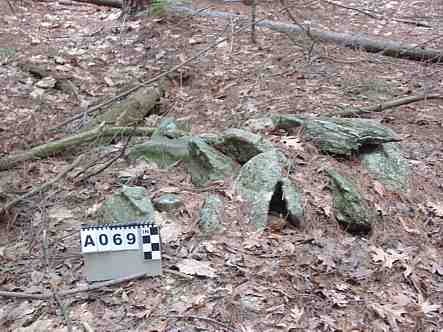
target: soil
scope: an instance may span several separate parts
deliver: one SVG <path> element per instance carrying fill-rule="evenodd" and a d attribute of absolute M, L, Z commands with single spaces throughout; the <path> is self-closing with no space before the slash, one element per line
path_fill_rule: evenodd
<path fill-rule="evenodd" d="M 285 152 L 295 165 L 291 177 L 301 190 L 307 217 L 303 229 L 282 223 L 257 232 L 247 223 L 241 206 L 231 188 L 232 179 L 203 188 L 195 188 L 181 166 L 167 171 L 138 163 L 142 171 L 131 184 L 145 186 L 153 198 L 165 193 L 178 193 L 185 204 L 180 211 L 159 215 L 171 231 L 163 241 L 163 276 L 140 279 L 114 286 L 49 300 L 0 296 L 0 331 L 443 331 L 443 103 L 438 100 L 425 100 L 368 116 L 395 130 L 403 140 L 399 143 L 412 171 L 407 192 L 390 192 L 369 177 L 357 159 L 344 160 L 320 154 L 311 143 L 303 142 L 302 133 L 264 132 L 265 136 Z M 0 156 L 6 156 L 77 132 L 88 116 L 60 128 L 60 124 L 91 107 L 190 58 L 222 36 L 229 38 L 182 68 L 160 105 L 161 116 L 148 117 L 144 126 L 155 126 L 166 115 L 192 124 L 192 133 L 219 133 L 228 128 L 242 127 L 246 120 L 280 114 L 319 115 L 345 107 L 365 107 L 404 96 L 443 93 L 443 69 L 442 65 L 407 61 L 315 42 L 305 35 L 290 36 L 258 28 L 255 45 L 248 31 L 233 33 L 240 23 L 213 18 L 191 17 L 169 13 L 119 20 L 121 10 L 68 1 L 11 1 L 0 2 Z M 77 181 L 87 162 L 47 191 L 21 202 L 12 210 L 0 216 L 0 291 L 27 293 L 58 292 L 86 285 L 79 245 L 79 225 L 90 222 L 101 203 L 121 187 L 121 172 L 135 172 L 123 159 L 84 181 Z M 443 50 L 441 1 L 333 1 L 320 0 L 287 2 L 297 24 L 340 32 L 359 33 Z M 0 198 L 2 205 L 54 178 L 74 161 L 81 152 L 96 156 L 118 154 L 126 140 L 114 140 L 111 148 L 92 143 L 46 159 L 22 163 L 11 170 L 0 172 Z M 331 195 L 323 169 L 333 167 L 357 180 L 379 221 L 367 237 L 350 235 L 338 225 L 333 216 Z M 221 194 L 225 200 L 224 233 L 203 237 L 198 228 L 199 211 L 208 192 Z M 22 66 L 31 63 L 71 80 L 73 91 L 47 86 Z M 279 1 L 258 1 L 257 18 L 291 22 Z M 249 15 L 250 8 L 241 3 L 197 0 L 191 6 Z M 182 272 L 180 262 L 195 263 L 195 276 Z M 344 6 L 377 13 L 377 19 Z M 419 27 L 410 21 L 426 23 L 426 27 Z M 1 49 L 16 50 L 2 56 Z M 204 270 L 195 260 L 207 264 Z"/>

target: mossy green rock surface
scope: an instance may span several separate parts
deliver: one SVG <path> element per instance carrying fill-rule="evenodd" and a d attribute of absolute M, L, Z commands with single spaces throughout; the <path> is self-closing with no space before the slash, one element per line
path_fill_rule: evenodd
<path fill-rule="evenodd" d="M 203 186 L 210 182 L 224 180 L 225 177 L 235 175 L 237 164 L 230 158 L 226 156 L 199 138 L 193 138 L 189 140 L 189 145 L 190 156 L 186 163 L 186 167 L 188 172 L 191 176 L 192 183 L 198 186 Z"/>
<path fill-rule="evenodd" d="M 100 219 L 100 224 L 123 223 L 133 222 L 135 221 L 142 222 L 153 222 L 154 218 L 154 209 L 146 189 L 142 187 L 135 187 L 123 186 L 121 190 L 117 193 L 113 194 L 110 198 L 105 201 L 99 211 Z"/>
<path fill-rule="evenodd" d="M 206 199 L 203 207 L 200 212 L 199 226 L 203 234 L 208 235 L 219 232 L 224 231 L 223 220 L 224 204 L 223 200 L 220 196 L 211 194 Z"/>
<path fill-rule="evenodd" d="M 402 155 L 400 148 L 397 143 L 386 143 L 378 147 L 364 152 L 360 156 L 363 165 L 368 170 L 370 175 L 385 185 L 387 189 L 403 191 L 407 190 L 408 184 L 409 168 L 407 162 Z"/>
<path fill-rule="evenodd" d="M 164 194 L 155 199 L 153 203 L 154 203 L 155 208 L 159 211 L 164 212 L 169 212 L 177 209 L 184 205 L 182 200 L 180 199 L 178 195 L 170 194 Z"/>
<path fill-rule="evenodd" d="M 333 168 L 325 171 L 331 180 L 331 185 L 336 220 L 348 231 L 352 233 L 367 233 L 371 230 L 372 224 L 372 219 L 365 200 L 362 195 L 351 181 L 340 175 Z"/>
<path fill-rule="evenodd" d="M 255 156 L 261 153 L 274 149 L 274 146 L 268 141 L 261 136 L 243 129 L 227 129 L 222 136 L 222 143 L 216 146 L 219 149 L 224 153 L 234 159 L 243 164 Z"/>
<path fill-rule="evenodd" d="M 178 161 L 182 160 L 184 161 L 188 159 L 190 155 L 188 146 L 189 138 L 170 139 L 161 137 L 157 137 L 155 140 L 151 140 L 142 144 L 135 145 L 129 150 L 128 157 L 131 160 L 142 158 L 147 161 L 156 163 L 161 168 L 166 168 Z"/>
<path fill-rule="evenodd" d="M 284 169 L 289 166 L 289 162 L 282 152 L 276 150 L 272 150 L 260 154 L 254 157 L 242 166 L 239 174 L 234 183 L 234 190 L 248 203 L 249 211 L 249 221 L 254 224 L 257 229 L 261 229 L 267 225 L 269 212 L 274 210 L 279 213 L 281 213 L 291 221 L 299 224 L 303 218 L 303 214 L 298 195 L 290 182 L 284 175 Z M 292 210 L 288 211 L 288 207 Z M 288 194 L 290 197 L 288 201 Z"/>
<path fill-rule="evenodd" d="M 399 137 L 390 129 L 372 120 L 366 119 L 347 119 L 323 117 L 313 118 L 290 116 L 276 116 L 272 118 L 277 128 L 287 129 L 297 127 L 303 127 L 303 137 L 315 144 L 323 153 L 327 153 L 339 155 L 349 156 L 353 153 L 357 153 L 362 147 L 379 145 L 383 143 L 399 141 Z"/>

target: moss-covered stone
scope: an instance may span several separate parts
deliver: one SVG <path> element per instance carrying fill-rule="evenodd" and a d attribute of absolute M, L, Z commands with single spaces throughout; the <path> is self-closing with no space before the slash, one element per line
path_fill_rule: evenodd
<path fill-rule="evenodd" d="M 348 156 L 359 151 L 362 147 L 377 146 L 389 142 L 400 141 L 399 137 L 390 129 L 372 120 L 366 119 L 347 119 L 322 117 L 314 118 L 291 116 L 276 116 L 272 118 L 277 128 L 287 129 L 297 127 L 303 127 L 303 132 L 304 138 L 312 142 L 324 153 Z"/>
<path fill-rule="evenodd" d="M 153 222 L 154 214 L 154 209 L 146 189 L 142 187 L 135 187 L 123 186 L 121 190 L 113 195 L 105 201 L 99 211 L 99 223 L 105 224 L 118 223 L 125 223 L 137 221 L 149 222 Z"/>
<path fill-rule="evenodd" d="M 402 155 L 399 145 L 395 143 L 385 143 L 378 147 L 366 150 L 367 151 L 362 152 L 360 156 L 362 163 L 372 177 L 384 184 L 387 189 L 403 191 L 407 190 L 408 184 L 409 168 L 407 162 Z"/>
<path fill-rule="evenodd" d="M 271 212 L 277 212 L 298 226 L 303 220 L 303 210 L 300 203 L 300 196 L 289 180 L 284 175 L 284 170 L 289 166 L 289 162 L 282 152 L 276 150 L 272 150 L 260 154 L 249 160 L 241 169 L 239 174 L 234 183 L 234 188 L 248 204 L 249 210 L 249 221 L 254 224 L 258 230 L 266 226 L 268 222 L 268 214 Z"/>
<path fill-rule="evenodd" d="M 206 199 L 203 207 L 200 212 L 199 226 L 203 234 L 208 235 L 224 231 L 223 220 L 224 204 L 223 200 L 220 196 L 211 194 Z"/>
<path fill-rule="evenodd" d="M 236 160 L 240 163 L 243 164 L 258 154 L 274 149 L 274 146 L 268 141 L 261 136 L 243 129 L 227 129 L 222 136 L 222 142 L 215 146 L 220 150 L 227 155 Z"/>
<path fill-rule="evenodd" d="M 128 154 L 128 158 L 131 160 L 142 158 L 149 162 L 155 162 L 159 167 L 164 168 L 168 167 L 176 162 L 181 160 L 185 161 L 189 159 L 190 155 L 189 146 L 188 147 L 189 138 L 170 139 L 161 137 L 157 137 L 155 140 L 151 140 L 145 143 L 136 145 L 130 148 Z"/>
<path fill-rule="evenodd" d="M 331 185 L 336 220 L 348 231 L 352 233 L 367 233 L 371 230 L 373 218 L 370 213 L 366 202 L 362 195 L 357 188 L 351 181 L 340 175 L 334 169 L 330 169 L 325 172 L 331 180 Z"/>
<path fill-rule="evenodd" d="M 208 182 L 224 180 L 225 177 L 235 175 L 236 169 L 236 163 L 230 158 L 224 155 L 220 152 L 206 143 L 202 139 L 196 138 L 189 139 L 189 145 L 190 156 L 186 163 L 187 170 L 191 176 L 191 180 L 195 185 L 202 186 L 206 185 Z"/>

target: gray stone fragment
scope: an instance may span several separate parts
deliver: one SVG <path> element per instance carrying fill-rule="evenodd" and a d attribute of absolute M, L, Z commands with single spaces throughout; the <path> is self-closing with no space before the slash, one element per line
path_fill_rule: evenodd
<path fill-rule="evenodd" d="M 161 120 L 160 123 L 154 132 L 151 137 L 152 140 L 163 137 L 172 138 L 178 138 L 182 136 L 183 136 L 183 131 L 188 131 L 189 128 L 185 128 L 185 124 L 181 123 L 178 123 L 175 119 L 170 117 L 166 117 Z"/>
<path fill-rule="evenodd" d="M 103 224 L 120 223 L 126 223 L 135 221 L 152 223 L 154 216 L 154 209 L 146 189 L 142 187 L 135 187 L 123 186 L 121 190 L 113 195 L 105 201 L 98 212 L 100 218 L 99 222 Z"/>
<path fill-rule="evenodd" d="M 263 118 L 249 119 L 249 120 L 245 122 L 245 127 L 253 131 L 273 130 L 275 126 L 274 123 L 271 118 L 267 117 L 268 118 Z"/>
<path fill-rule="evenodd" d="M 231 176 L 235 174 L 236 164 L 234 161 L 206 143 L 202 139 L 196 138 L 191 138 L 189 144 L 190 158 L 187 160 L 186 165 L 187 170 L 191 176 L 191 179 L 194 184 L 200 186 L 204 186 L 209 182 L 223 180 L 227 176 Z"/>
<path fill-rule="evenodd" d="M 367 233 L 371 230 L 373 218 L 370 213 L 366 202 L 363 196 L 352 182 L 339 174 L 333 168 L 325 171 L 331 180 L 331 185 L 336 220 L 350 233 Z"/>
<path fill-rule="evenodd" d="M 223 221 L 224 203 L 222 198 L 218 195 L 210 194 L 206 199 L 203 207 L 200 212 L 199 226 L 203 234 L 207 235 L 223 231 L 224 230 Z"/>
<path fill-rule="evenodd" d="M 213 146 L 224 143 L 223 142 L 223 137 L 220 135 L 212 133 L 205 133 L 198 135 L 198 138 L 202 139 L 204 142 L 212 146 Z"/>
<path fill-rule="evenodd" d="M 172 194 L 166 194 L 156 198 L 153 202 L 155 207 L 158 211 L 165 212 L 169 212 L 175 210 L 176 210 L 182 206 L 183 206 L 183 202 L 179 197 L 178 195 Z"/>
<path fill-rule="evenodd" d="M 362 147 L 378 145 L 389 142 L 399 141 L 400 139 L 392 130 L 372 120 L 366 119 L 349 119 L 322 117 L 314 118 L 291 116 L 276 116 L 272 118 L 277 128 L 287 129 L 297 127 L 303 127 L 303 137 L 313 142 L 322 152 L 326 153 L 349 156 L 353 153 L 357 153 Z"/>
<path fill-rule="evenodd" d="M 241 164 L 243 164 L 258 154 L 274 149 L 274 146 L 268 141 L 261 136 L 243 129 L 227 129 L 222 136 L 222 142 L 215 147 L 220 150 L 225 154 L 236 160 Z"/>
<path fill-rule="evenodd" d="M 362 152 L 360 156 L 362 163 L 372 177 L 384 184 L 387 189 L 403 191 L 407 190 L 408 184 L 409 168 L 407 162 L 402 155 L 399 145 L 395 143 L 385 143 L 378 147 Z"/>
<path fill-rule="evenodd" d="M 186 161 L 189 157 L 189 149 L 188 144 L 189 138 L 170 139 L 162 137 L 158 137 L 154 140 L 151 140 L 145 143 L 136 145 L 131 148 L 128 153 L 128 159 L 131 160 L 142 158 L 147 161 L 156 163 L 160 168 L 166 168 L 178 161 L 182 160 Z"/>
<path fill-rule="evenodd" d="M 257 229 L 263 228 L 267 225 L 269 212 L 276 212 L 280 214 L 296 225 L 300 225 L 303 220 L 303 210 L 300 203 L 300 197 L 292 183 L 283 175 L 283 170 L 289 166 L 289 162 L 285 156 L 277 150 L 272 150 L 260 154 L 249 160 L 241 169 L 239 174 L 234 183 L 234 190 L 248 203 L 249 211 L 249 220 L 254 224 Z"/>

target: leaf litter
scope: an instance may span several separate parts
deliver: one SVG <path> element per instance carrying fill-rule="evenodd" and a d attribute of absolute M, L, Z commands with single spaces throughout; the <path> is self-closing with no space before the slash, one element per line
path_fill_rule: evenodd
<path fill-rule="evenodd" d="M 68 182 L 58 188 L 59 194 L 25 204 L 12 228 L 0 230 L 0 290 L 35 292 L 85 284 L 75 227 L 93 216 L 106 196 L 118 186 L 117 178 L 139 178 L 154 193 L 183 193 L 188 213 L 161 216 L 166 266 L 179 274 L 165 272 L 161 278 L 138 280 L 116 290 L 111 288 L 74 296 L 68 300 L 73 325 L 88 331 L 145 330 L 171 331 L 191 329 L 197 326 L 210 331 L 222 330 L 208 322 L 186 319 L 186 315 L 210 317 L 244 331 L 338 330 L 364 330 L 371 329 L 406 331 L 423 324 L 427 329 L 442 328 L 443 224 L 441 184 L 443 171 L 441 163 L 441 109 L 438 104 L 423 102 L 375 117 L 392 127 L 403 137 L 402 146 L 414 173 L 410 192 L 403 196 L 388 192 L 380 183 L 374 181 L 367 199 L 376 206 L 383 219 L 368 239 L 351 238 L 334 223 L 332 203 L 320 170 L 331 164 L 368 181 L 355 167 L 357 161 L 340 162 L 329 156 L 323 156 L 295 133 L 268 133 L 295 162 L 291 178 L 302 184 L 303 194 L 309 198 L 306 229 L 278 228 L 257 233 L 247 228 L 235 204 L 236 196 L 226 188 L 228 230 L 206 242 L 200 239 L 195 226 L 202 200 L 182 175 L 171 172 L 166 175 L 153 167 L 134 166 L 112 169 L 78 188 Z M 169 16 L 161 19 L 148 18 L 123 25 L 117 21 L 119 10 L 82 4 L 45 3 L 24 1 L 17 15 L 1 15 L 0 43 L 17 48 L 16 58 L 7 57 L 0 68 L 1 105 L 0 154 L 24 150 L 51 139 L 63 137 L 64 133 L 48 131 L 74 114 L 116 93 L 128 83 L 155 76 L 162 70 L 187 58 L 205 45 L 208 36 L 223 30 L 226 23 L 220 20 Z M 190 84 L 177 83 L 164 99 L 168 114 L 192 120 L 193 132 L 200 133 L 242 126 L 244 121 L 273 114 L 328 112 L 337 105 L 367 106 L 391 96 L 423 92 L 441 80 L 441 68 L 355 52 L 328 45 L 315 44 L 309 52 L 274 33 L 259 29 L 260 47 L 250 44 L 248 33 L 234 36 L 186 68 L 193 76 Z M 362 32 L 419 43 L 429 39 L 431 46 L 442 48 L 439 39 L 433 40 L 431 30 L 414 28 L 391 20 L 378 21 L 352 11 L 320 1 L 297 9 L 301 22 L 338 31 Z M 59 309 L 47 302 L 0 298 L 0 329 L 22 331 L 65 330 L 65 324 Z M 69 155 L 27 164 L 0 179 L 0 188 L 9 195 L 23 192 L 57 173 L 47 170 L 62 169 L 69 160 Z M 69 73 L 81 100 L 53 88 L 55 76 L 38 79 L 20 70 L 18 64 L 26 60 L 55 68 L 57 72 Z M 442 8 L 437 4 L 383 1 L 376 8 L 388 16 L 428 16 L 430 6 L 435 13 Z M 55 237 L 49 240 L 50 273 L 43 272 L 42 230 L 48 220 Z M 286 21 L 274 2 L 264 1 L 258 5 L 258 16 Z M 209 3 L 202 0 L 192 4 L 249 14 L 249 8 L 240 4 Z M 370 4 L 352 1 L 335 1 L 343 5 L 370 10 Z M 396 210 L 390 203 L 397 198 L 406 200 L 409 211 Z M 358 59 L 358 65 L 348 66 L 333 60 Z M 155 316 L 178 314 L 185 316 L 182 320 Z M 27 21 L 26 31 L 19 23 Z"/>

